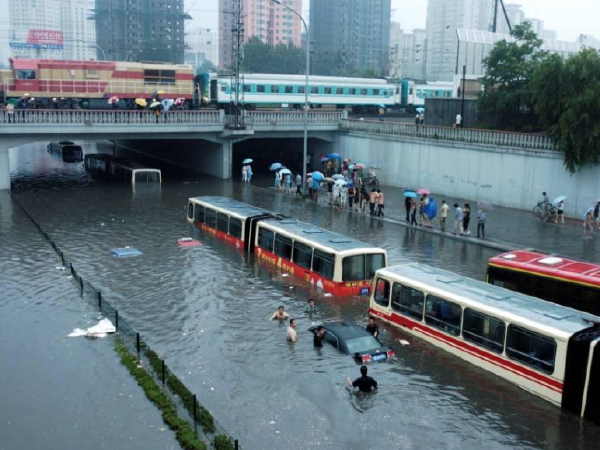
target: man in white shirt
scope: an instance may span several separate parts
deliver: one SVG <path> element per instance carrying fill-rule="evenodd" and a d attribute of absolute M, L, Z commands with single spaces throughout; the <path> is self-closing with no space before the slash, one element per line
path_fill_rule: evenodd
<path fill-rule="evenodd" d="M 462 122 L 462 117 L 460 113 L 459 112 L 456 116 L 455 122 L 456 124 L 456 128 L 461 128 Z"/>
<path fill-rule="evenodd" d="M 450 209 L 448 205 L 445 201 L 446 200 L 442 200 L 442 205 L 440 209 L 440 219 L 441 231 L 445 233 L 447 219 L 449 210 Z"/>
<path fill-rule="evenodd" d="M 297 325 L 295 319 L 291 318 L 289 322 L 289 326 L 287 330 L 286 337 L 286 339 L 290 342 L 296 342 L 297 340 L 297 334 L 296 329 Z"/>

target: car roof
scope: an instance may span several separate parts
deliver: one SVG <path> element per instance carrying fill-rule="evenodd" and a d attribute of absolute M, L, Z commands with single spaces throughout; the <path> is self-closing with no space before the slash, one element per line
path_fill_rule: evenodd
<path fill-rule="evenodd" d="M 372 336 L 364 327 L 352 322 L 338 321 L 340 322 L 333 322 L 323 323 L 322 326 L 328 331 L 336 335 L 340 339 L 345 340 L 365 336 Z"/>

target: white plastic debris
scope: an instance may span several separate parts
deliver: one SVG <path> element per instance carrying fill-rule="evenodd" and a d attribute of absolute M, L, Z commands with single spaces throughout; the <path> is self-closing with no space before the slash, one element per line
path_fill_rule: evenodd
<path fill-rule="evenodd" d="M 66 267 L 60 266 L 56 266 L 55 269 L 58 270 L 63 270 L 64 272 L 65 268 Z"/>
<path fill-rule="evenodd" d="M 406 346 L 410 345 L 410 343 L 408 341 L 401 339 L 398 341 L 401 345 Z"/>
<path fill-rule="evenodd" d="M 101 320 L 95 325 L 85 330 L 77 328 L 72 331 L 67 337 L 79 337 L 83 336 L 88 337 L 105 337 L 107 334 L 116 332 L 116 329 L 110 320 L 106 318 Z"/>
<path fill-rule="evenodd" d="M 289 274 L 285 273 L 284 274 L 283 272 L 282 277 L 289 277 Z"/>
<path fill-rule="evenodd" d="M 325 293 L 324 296 L 327 297 L 332 297 L 332 294 L 330 293 Z"/>

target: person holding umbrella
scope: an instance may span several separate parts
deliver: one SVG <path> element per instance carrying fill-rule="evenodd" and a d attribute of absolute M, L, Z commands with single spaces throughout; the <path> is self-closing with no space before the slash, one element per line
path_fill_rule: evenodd
<path fill-rule="evenodd" d="M 296 195 L 302 196 L 302 176 L 299 172 L 296 176 L 295 181 L 296 186 L 297 190 L 296 191 Z"/>
<path fill-rule="evenodd" d="M 411 197 L 406 195 L 406 191 L 405 193 L 405 200 L 404 204 L 406 213 L 406 222 L 409 223 L 409 221 L 411 206 L 412 201 Z"/>
<path fill-rule="evenodd" d="M 245 163 L 242 168 L 242 182 L 245 183 L 247 182 L 247 173 L 248 167 Z"/>

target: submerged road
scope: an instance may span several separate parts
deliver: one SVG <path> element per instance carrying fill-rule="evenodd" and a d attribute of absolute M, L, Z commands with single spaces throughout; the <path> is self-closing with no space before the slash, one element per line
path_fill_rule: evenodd
<path fill-rule="evenodd" d="M 176 373 L 246 449 L 407 449 L 431 447 L 449 449 L 483 448 L 586 449 L 597 447 L 599 430 L 532 395 L 392 327 L 383 325 L 382 341 L 396 350 L 396 360 L 371 366 L 370 372 L 381 385 L 378 393 L 365 397 L 347 391 L 345 378 L 358 376 L 358 364 L 330 347 L 314 350 L 307 328 L 316 321 L 344 319 L 365 323 L 367 306 L 364 298 L 339 299 L 321 296 L 307 287 L 186 224 L 184 207 L 189 196 L 222 195 L 274 210 L 388 249 L 390 264 L 416 260 L 483 280 L 487 258 L 498 252 L 464 242 L 332 210 L 261 188 L 166 170 L 162 189 L 131 189 L 130 185 L 97 183 L 85 173 L 81 164 L 66 164 L 51 157 L 40 143 L 11 153 L 13 194 L 74 262 L 82 276 L 96 285 L 130 323 L 165 357 Z M 298 320 L 299 340 L 294 346 L 285 342 L 285 326 L 266 320 L 280 303 Z M 31 287 L 20 296 L 34 295 L 50 275 L 40 269 L 33 284 L 31 273 L 14 274 Z M 127 245 L 143 250 L 143 256 L 130 259 L 111 258 L 110 248 Z M 184 249 L 176 246 L 176 239 L 190 235 L 202 240 L 202 247 Z M 313 318 L 302 313 L 308 297 L 315 298 L 320 310 Z M 39 252 L 39 241 L 21 244 L 33 255 Z M 412 345 L 402 348 L 397 340 L 408 339 Z M 89 145 L 84 151 L 96 151 Z"/>

